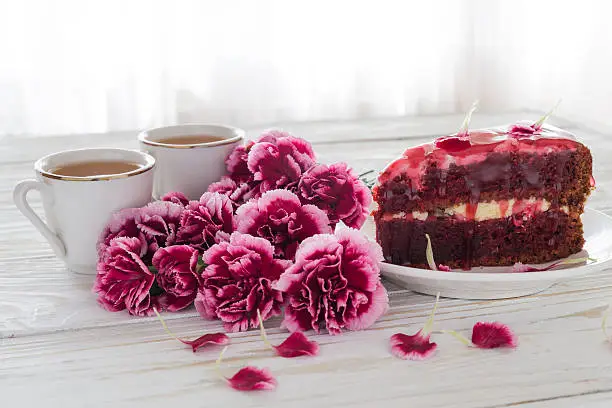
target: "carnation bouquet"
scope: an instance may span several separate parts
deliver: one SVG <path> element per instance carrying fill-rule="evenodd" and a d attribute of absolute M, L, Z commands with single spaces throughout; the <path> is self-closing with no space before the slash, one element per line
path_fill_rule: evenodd
<path fill-rule="evenodd" d="M 157 315 L 167 333 L 194 351 L 214 346 L 225 346 L 215 364 L 218 377 L 233 389 L 241 391 L 272 390 L 278 385 L 275 376 L 265 368 L 246 366 L 230 376 L 223 374 L 220 364 L 231 338 L 223 333 L 207 333 L 192 341 L 173 334 L 160 315 L 160 311 L 175 312 L 193 305 L 202 318 L 219 320 L 226 332 L 237 332 L 259 327 L 264 345 L 279 357 L 317 356 L 320 344 L 307 338 L 304 331 L 326 329 L 331 335 L 368 328 L 388 310 L 388 294 L 381 282 L 379 265 L 383 258 L 381 247 L 359 231 L 366 219 L 372 199 L 369 188 L 373 181 L 358 175 L 344 163 L 318 164 L 311 144 L 285 132 L 271 131 L 233 150 L 226 159 L 228 175 L 211 185 L 199 200 L 189 200 L 180 192 L 173 192 L 141 208 L 124 209 L 113 215 L 98 242 L 98 264 L 94 289 L 103 308 L 115 312 L 125 310 L 136 316 Z M 432 334 L 449 333 L 467 346 L 484 349 L 517 347 L 517 337 L 508 326 L 498 322 L 478 322 L 473 326 L 471 340 L 455 330 L 433 330 L 439 295 L 423 328 L 411 334 L 398 332 L 389 337 L 389 352 L 399 359 L 424 360 L 432 357 L 438 348 Z M 292 332 L 281 344 L 272 345 L 267 339 L 263 321 L 281 314 L 283 327 Z M 427 234 L 426 258 L 431 269 L 448 270 L 446 266 L 436 264 Z"/>
<path fill-rule="evenodd" d="M 148 316 L 160 311 L 178 311 L 193 305 L 203 318 L 220 320 L 227 331 L 242 331 L 257 327 L 260 321 L 284 313 L 283 324 L 291 332 L 325 328 L 332 334 L 368 328 L 388 309 L 388 294 L 380 281 L 379 263 L 382 259 L 381 248 L 358 231 L 366 220 L 372 199 L 369 188 L 346 163 L 318 164 L 312 146 L 305 140 L 281 131 L 264 132 L 257 140 L 235 148 L 226 159 L 227 176 L 212 184 L 199 200 L 189 200 L 180 192 L 171 193 L 141 208 L 124 209 L 113 215 L 99 240 L 97 274 L 94 287 L 99 303 L 108 311 L 127 310 L 131 315 Z"/>

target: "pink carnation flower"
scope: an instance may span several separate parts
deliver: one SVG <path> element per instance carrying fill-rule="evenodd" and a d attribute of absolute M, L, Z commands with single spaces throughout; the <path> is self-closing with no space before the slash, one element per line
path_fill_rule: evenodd
<path fill-rule="evenodd" d="M 158 248 L 168 246 L 175 243 L 178 226 L 183 209 L 182 205 L 167 201 L 157 201 L 140 208 L 130 208 L 121 210 L 112 215 L 101 235 L 97 244 L 98 258 L 100 259 L 112 240 L 118 237 L 135 237 L 147 243 L 148 250 L 141 256 L 146 262 L 150 261 L 153 254 Z"/>
<path fill-rule="evenodd" d="M 166 201 L 155 201 L 140 209 L 135 220 L 139 230 L 143 232 L 149 244 L 149 250 L 151 254 L 161 247 L 169 246 L 174 244 L 176 240 L 176 236 L 183 209 L 181 205 Z"/>
<path fill-rule="evenodd" d="M 248 141 L 246 145 L 240 145 L 235 148 L 229 155 L 226 159 L 226 167 L 232 179 L 237 180 L 243 180 L 249 178 L 251 175 L 247 165 L 248 154 L 254 143 L 253 141 Z"/>
<path fill-rule="evenodd" d="M 379 270 L 379 263 L 382 259 L 382 249 L 375 243 L 371 242 L 357 230 L 349 229 L 340 229 L 333 235 L 317 235 L 304 240 L 297 251 L 294 265 L 282 274 L 274 288 L 283 291 L 288 300 L 283 323 L 290 331 L 303 331 L 312 329 L 318 332 L 321 325 L 325 325 L 330 334 L 340 334 L 342 329 L 357 330 L 364 329 L 372 325 L 388 308 L 388 295 L 380 281 Z"/>
<path fill-rule="evenodd" d="M 223 320 L 226 331 L 244 331 L 258 326 L 257 310 L 259 310 L 263 319 L 280 314 L 283 298 L 281 293 L 271 286 L 291 262 L 273 258 L 273 247 L 267 240 L 235 232 L 230 236 L 230 241 L 216 244 L 204 253 L 203 260 L 207 266 L 202 274 L 202 283 L 195 302 L 196 308 L 203 318 Z"/>
<path fill-rule="evenodd" d="M 315 156 L 311 146 L 308 142 L 303 139 L 290 136 L 275 138 L 269 137 L 266 142 L 258 142 L 252 147 L 248 155 L 248 167 L 254 176 L 254 180 L 262 182 L 260 187 L 262 193 L 277 188 L 285 188 L 290 189 L 295 188 L 302 174 L 313 165 L 315 164 Z"/>
<path fill-rule="evenodd" d="M 518 123 L 509 127 L 508 133 L 512 137 L 518 138 L 531 136 L 535 134 L 540 130 L 532 125 Z"/>
<path fill-rule="evenodd" d="M 257 198 L 260 196 L 259 183 L 252 180 L 248 180 L 243 182 L 238 182 L 228 176 L 223 176 L 220 181 L 211 184 L 208 188 L 208 192 L 221 194 L 227 196 L 231 201 L 235 208 L 239 208 L 238 207 L 252 198 Z"/>
<path fill-rule="evenodd" d="M 252 198 L 258 198 L 267 191 L 277 188 L 296 189 L 300 176 L 315 163 L 315 156 L 311 146 L 307 141 L 293 136 L 286 132 L 273 130 L 264 133 L 254 142 L 250 141 L 245 145 L 236 147 L 226 159 L 226 165 L 229 175 L 224 177 L 218 182 L 214 183 L 208 188 L 208 192 L 216 192 L 228 196 L 236 208 Z"/>
<path fill-rule="evenodd" d="M 97 266 L 97 274 L 93 290 L 99 294 L 98 302 L 107 310 L 116 312 L 127 309 L 130 314 L 143 316 L 152 314 L 154 305 L 149 292 L 155 280 L 155 276 L 149 271 L 142 258 L 147 251 L 147 241 L 136 237 L 117 237 L 112 240 L 103 252 Z"/>
<path fill-rule="evenodd" d="M 312 167 L 301 177 L 298 188 L 298 193 L 303 202 L 315 205 L 326 212 L 333 228 L 339 221 L 343 221 L 347 226 L 358 229 L 362 226 L 366 219 L 372 199 L 370 191 L 352 170 L 344 163 L 336 163 L 328 166 L 324 164 L 318 164 Z"/>
<path fill-rule="evenodd" d="M 305 239 L 316 234 L 331 233 L 328 216 L 320 209 L 313 205 L 302 205 L 298 197 L 292 192 L 285 190 L 273 190 L 263 194 L 258 200 L 252 200 L 240 207 L 236 214 L 236 231 L 267 239 L 274 247 L 274 255 L 280 258 L 293 259 L 299 243 Z"/>
<path fill-rule="evenodd" d="M 196 296 L 199 284 L 199 278 L 197 274 L 197 268 L 199 252 L 195 249 L 186 245 L 176 245 L 165 248 L 161 248 L 156 251 L 152 259 L 153 265 L 157 270 L 156 280 L 159 288 L 165 292 L 159 296 L 159 300 L 160 306 L 164 309 L 171 311 L 178 311 L 192 304 Z"/>
<path fill-rule="evenodd" d="M 257 142 L 268 142 L 276 144 L 276 142 L 280 139 L 288 137 L 294 137 L 291 133 L 280 130 L 272 129 L 263 132 L 257 140 Z"/>
<path fill-rule="evenodd" d="M 128 209 L 123 209 L 111 215 L 111 217 L 107 225 L 100 236 L 97 244 L 98 258 L 101 258 L 113 239 L 121 237 L 139 237 L 143 242 L 147 242 L 144 234 L 137 228 L 136 219 L 141 209 L 139 208 L 126 208 Z"/>
<path fill-rule="evenodd" d="M 171 192 L 161 197 L 161 201 L 168 201 L 182 206 L 186 206 L 187 205 L 189 201 L 187 197 L 181 192 Z"/>
<path fill-rule="evenodd" d="M 230 199 L 226 196 L 216 193 L 207 192 L 202 195 L 199 201 L 190 201 L 185 207 L 181 215 L 178 229 L 176 235 L 176 242 L 190 245 L 197 249 L 206 249 L 218 242 L 217 235 L 220 231 L 228 234 L 234 231 L 234 224 L 233 207 Z"/>

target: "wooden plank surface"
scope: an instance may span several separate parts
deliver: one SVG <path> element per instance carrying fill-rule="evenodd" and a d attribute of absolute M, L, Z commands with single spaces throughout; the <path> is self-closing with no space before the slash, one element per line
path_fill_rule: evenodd
<path fill-rule="evenodd" d="M 478 320 L 498 320 L 510 325 L 518 333 L 520 345 L 515 351 L 484 351 L 467 348 L 447 335 L 433 334 L 440 349 L 432 359 L 424 362 L 399 361 L 389 355 L 388 338 L 399 330 L 412 335 L 423 324 L 434 300 L 387 283 L 392 309 L 370 330 L 334 336 L 323 335 L 313 336 L 321 345 L 321 356 L 288 360 L 275 357 L 264 349 L 256 331 L 231 335 L 232 343 L 223 367 L 227 374 L 246 364 L 269 367 L 280 383 L 276 392 L 243 394 L 231 390 L 215 377 L 213 367 L 219 348 L 193 353 L 164 333 L 156 319 L 131 317 L 123 313 L 108 313 L 99 308 L 91 291 L 92 277 L 69 274 L 51 252 L 45 241 L 12 205 L 11 190 L 18 180 L 32 176 L 31 163 L 41 155 L 61 149 L 99 145 L 136 147 L 132 132 L 105 136 L 9 137 L 0 140 L 0 355 L 0 400 L 11 406 L 161 406 L 286 406 L 388 406 L 409 407 L 612 406 L 612 345 L 605 341 L 599 327 L 603 312 L 612 298 L 612 274 L 607 270 L 561 283 L 538 295 L 498 301 L 467 301 L 442 299 L 435 330 L 452 329 L 467 333 Z M 281 127 L 312 140 L 322 161 L 346 161 L 358 170 L 379 169 L 408 146 L 454 130 L 462 118 L 453 116 L 358 122 L 326 122 L 306 124 L 285 124 Z M 612 214 L 612 163 L 607 159 L 612 153 L 612 145 L 604 135 L 556 118 L 556 122 L 578 133 L 593 150 L 597 188 L 588 205 Z M 204 321 L 192 310 L 166 316 L 174 332 L 190 337 L 221 329 L 217 322 Z M 514 119 L 538 116 L 530 113 L 480 116 L 478 126 L 505 123 Z M 278 318 L 267 322 L 271 342 L 278 343 L 288 335 L 278 328 Z M 33 197 L 34 207 L 40 210 L 40 201 Z"/>

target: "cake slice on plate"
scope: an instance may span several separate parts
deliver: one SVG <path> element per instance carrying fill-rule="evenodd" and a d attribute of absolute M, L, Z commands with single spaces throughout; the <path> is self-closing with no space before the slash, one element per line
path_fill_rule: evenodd
<path fill-rule="evenodd" d="M 377 240 L 382 247 L 386 261 L 394 264 L 426 267 L 426 233 L 430 236 L 436 262 L 450 267 L 467 269 L 474 266 L 493 266 L 512 265 L 518 262 L 538 264 L 566 257 L 580 251 L 584 243 L 581 219 L 585 201 L 594 185 L 591 152 L 570 133 L 549 125 L 542 125 L 542 121 L 524 122 L 497 128 L 467 131 L 467 127 L 455 135 L 439 138 L 430 143 L 410 148 L 383 170 L 373 191 L 378 208 L 374 213 Z"/>

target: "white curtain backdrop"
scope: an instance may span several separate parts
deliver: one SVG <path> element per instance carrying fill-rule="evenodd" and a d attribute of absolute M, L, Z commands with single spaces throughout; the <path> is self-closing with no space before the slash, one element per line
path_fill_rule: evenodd
<path fill-rule="evenodd" d="M 418 1 L 266 0 L 74 0 L 0 0 L 0 134 L 58 134 L 139 129 L 166 124 L 201 121 L 222 122 L 245 126 L 271 124 L 278 121 L 364 118 L 462 112 L 477 98 L 485 111 L 532 109 L 546 110 L 562 97 L 561 115 L 612 125 L 612 22 L 612 2 L 589 0 L 564 1 L 422 0 Z"/>

